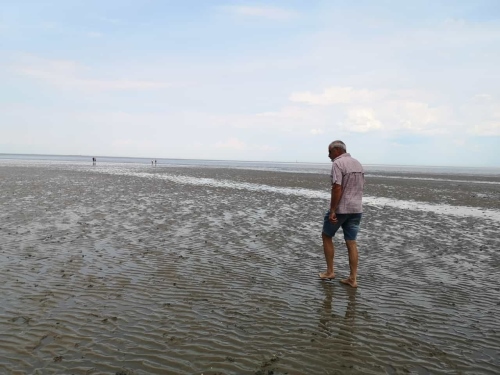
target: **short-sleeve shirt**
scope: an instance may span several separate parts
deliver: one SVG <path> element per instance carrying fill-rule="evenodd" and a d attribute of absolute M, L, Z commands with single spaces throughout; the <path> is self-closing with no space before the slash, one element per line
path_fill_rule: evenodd
<path fill-rule="evenodd" d="M 364 170 L 361 164 L 348 153 L 344 153 L 333 160 L 331 176 L 332 184 L 336 184 L 341 185 L 342 189 L 342 195 L 337 208 L 336 213 L 342 214 L 355 213 L 362 213 L 362 198 L 365 180 L 364 177 Z"/>

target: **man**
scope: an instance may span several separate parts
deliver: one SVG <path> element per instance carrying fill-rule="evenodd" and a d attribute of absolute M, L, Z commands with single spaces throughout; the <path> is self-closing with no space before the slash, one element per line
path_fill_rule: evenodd
<path fill-rule="evenodd" d="M 318 276 L 322 279 L 331 279 L 335 278 L 334 267 L 334 249 L 333 238 L 338 229 L 342 227 L 346 244 L 348 251 L 350 274 L 348 278 L 339 281 L 344 284 L 357 288 L 357 277 L 358 255 L 356 240 L 362 215 L 362 196 L 364 185 L 364 171 L 362 165 L 348 153 L 346 151 L 346 145 L 341 140 L 336 140 L 328 146 L 329 158 L 333 161 L 331 176 L 332 184 L 330 210 L 325 214 L 322 236 L 325 258 L 327 266 L 326 272 L 321 272 Z"/>

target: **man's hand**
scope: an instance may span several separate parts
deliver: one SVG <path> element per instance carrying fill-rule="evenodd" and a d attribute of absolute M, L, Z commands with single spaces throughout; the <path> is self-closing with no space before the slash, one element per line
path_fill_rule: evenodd
<path fill-rule="evenodd" d="M 338 207 L 342 194 L 342 189 L 341 185 L 335 183 L 335 184 L 332 185 L 331 194 L 330 210 L 329 221 L 334 224 L 338 222 L 335 212 Z"/>

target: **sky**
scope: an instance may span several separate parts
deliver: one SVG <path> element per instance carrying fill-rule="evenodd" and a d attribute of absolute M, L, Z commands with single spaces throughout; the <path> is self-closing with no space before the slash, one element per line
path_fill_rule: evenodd
<path fill-rule="evenodd" d="M 0 0 L 0 153 L 13 153 L 271 161 L 328 162 L 328 143 L 339 138 L 347 144 L 347 152 L 365 164 L 500 167 L 500 0 L 321 1 L 317 0 L 257 1 L 163 0 Z"/>

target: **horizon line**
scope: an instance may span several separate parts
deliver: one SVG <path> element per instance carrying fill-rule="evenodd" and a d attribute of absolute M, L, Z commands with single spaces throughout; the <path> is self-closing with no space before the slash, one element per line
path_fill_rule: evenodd
<path fill-rule="evenodd" d="M 317 161 L 313 162 L 294 160 L 296 161 L 284 161 L 262 160 L 247 160 L 225 159 L 209 159 L 187 158 L 161 157 L 154 158 L 143 156 L 123 156 L 101 155 L 94 156 L 89 154 L 88 155 L 80 154 L 52 154 L 30 153 L 4 153 L 0 152 L 0 156 L 6 155 L 29 156 L 45 156 L 68 157 L 86 157 L 93 158 L 91 157 L 108 158 L 121 158 L 153 160 L 180 160 L 203 161 L 226 162 L 260 163 L 274 163 L 293 164 L 297 163 L 304 164 L 329 164 L 332 162 L 321 162 Z M 477 166 L 455 165 L 440 165 L 418 164 L 392 164 L 374 163 L 376 164 L 363 163 L 363 165 L 370 166 L 381 166 L 422 167 L 445 168 L 500 168 L 500 165 L 496 166 Z"/>

